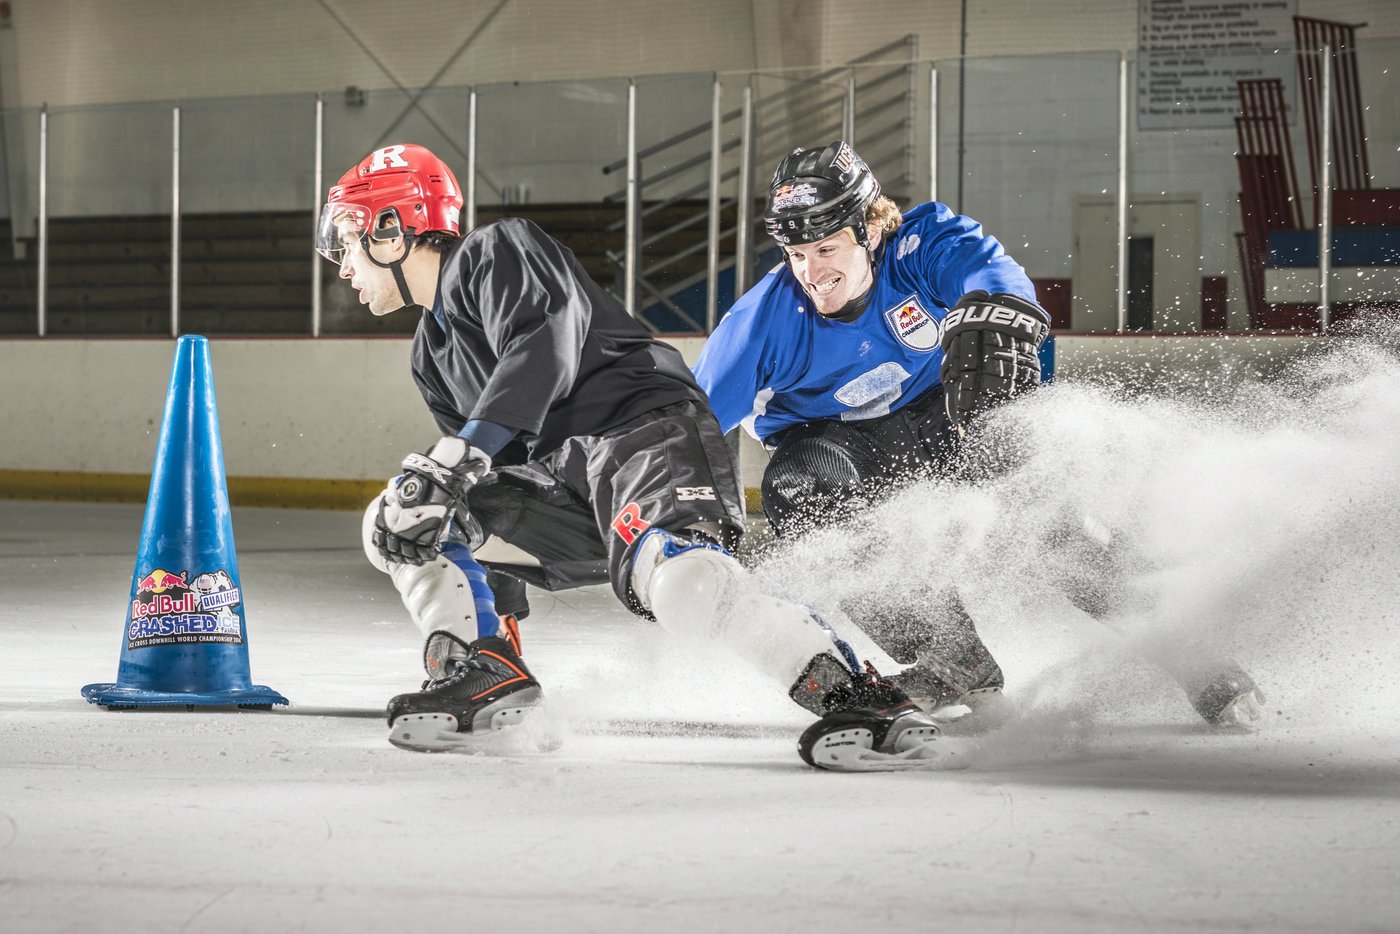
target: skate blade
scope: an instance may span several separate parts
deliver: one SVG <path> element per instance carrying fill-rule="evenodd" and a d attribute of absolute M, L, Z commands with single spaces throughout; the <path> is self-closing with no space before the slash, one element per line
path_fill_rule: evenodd
<path fill-rule="evenodd" d="M 1213 724 L 1217 730 L 1224 732 L 1253 733 L 1259 729 L 1263 716 L 1263 711 L 1256 696 L 1259 692 L 1252 690 L 1239 695 L 1226 706 Z"/>
<path fill-rule="evenodd" d="M 871 730 L 860 728 L 841 730 L 823 736 L 813 745 L 810 755 L 815 767 L 833 771 L 862 772 L 908 770 L 942 771 L 966 768 L 969 763 L 956 746 L 941 738 L 939 729 L 935 727 L 910 727 L 898 736 L 893 753 L 873 749 L 874 737 Z"/>
<path fill-rule="evenodd" d="M 944 736 L 979 736 L 1001 728 L 1014 719 L 1018 712 L 1016 704 L 998 689 L 972 690 L 957 702 L 937 707 L 934 699 L 910 698 L 919 706 L 940 726 Z"/>
<path fill-rule="evenodd" d="M 407 714 L 396 718 L 390 730 L 389 742 L 398 748 L 416 752 L 503 753 L 528 751 L 514 748 L 510 740 L 534 709 L 533 705 L 504 706 L 491 714 L 489 721 L 473 732 L 460 732 L 457 718 L 446 713 Z M 546 751 L 557 747 L 558 743 L 536 743 L 537 751 Z"/>

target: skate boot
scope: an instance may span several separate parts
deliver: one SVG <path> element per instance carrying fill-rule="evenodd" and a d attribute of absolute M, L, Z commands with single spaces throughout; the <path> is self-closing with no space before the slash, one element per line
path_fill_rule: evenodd
<path fill-rule="evenodd" d="M 940 741 L 940 727 L 902 692 L 872 670 L 858 678 L 845 671 L 844 681 L 823 696 L 824 714 L 800 736 L 798 749 L 803 762 L 818 768 L 837 771 L 881 771 L 901 769 L 942 769 L 965 767 L 957 749 Z M 794 687 L 826 681 L 837 662 L 829 656 L 818 656 Z"/>
<path fill-rule="evenodd" d="M 448 658 L 442 665 L 443 677 L 427 681 L 419 692 L 402 694 L 390 700 L 387 711 L 391 732 L 388 740 L 395 746 L 416 751 L 469 751 L 491 733 L 520 723 L 542 700 L 542 690 L 517 653 L 510 639 L 496 636 L 479 639 L 467 646 L 467 658 Z"/>
<path fill-rule="evenodd" d="M 992 716 L 1004 712 L 1004 677 L 998 664 L 978 633 L 975 624 L 956 590 L 928 588 L 895 600 L 870 597 L 863 607 L 850 606 L 845 609 L 863 620 L 869 634 L 898 662 L 909 666 L 886 678 L 940 723 L 975 719 L 987 726 L 994 718 L 999 725 L 1004 716 Z"/>
<path fill-rule="evenodd" d="M 1192 706 L 1208 724 L 1219 726 L 1252 729 L 1262 716 L 1261 704 L 1265 697 L 1248 674 L 1235 662 L 1227 662 L 1224 668 L 1211 675 L 1182 681 L 1183 687 Z"/>
<path fill-rule="evenodd" d="M 998 664 L 979 642 L 979 651 L 972 657 L 962 659 L 968 666 L 954 664 L 931 652 L 922 653 L 915 664 L 889 677 L 889 682 L 910 696 L 915 703 L 949 731 L 960 735 L 987 731 L 1001 726 L 1015 714 L 1014 704 L 1003 692 L 1004 676 Z"/>
<path fill-rule="evenodd" d="M 1004 688 L 1004 677 L 999 665 L 989 659 L 989 665 L 975 673 L 955 668 L 932 657 L 924 657 L 914 665 L 887 678 L 889 682 L 904 691 L 925 711 L 930 712 L 951 706 L 964 705 L 974 709 L 985 702 L 995 703 Z"/>

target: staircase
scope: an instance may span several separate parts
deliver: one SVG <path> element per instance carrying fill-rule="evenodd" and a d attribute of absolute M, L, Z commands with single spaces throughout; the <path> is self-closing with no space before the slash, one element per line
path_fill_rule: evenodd
<path fill-rule="evenodd" d="M 708 287 L 710 154 L 692 155 L 697 137 L 720 137 L 719 189 L 734 195 L 719 198 L 717 306 L 720 314 L 733 302 L 742 213 L 747 222 L 747 284 L 752 284 L 778 257 L 760 222 L 771 170 L 790 149 L 824 144 L 839 137 L 850 140 L 880 180 L 885 193 L 903 203 L 913 188 L 915 73 L 915 37 L 911 35 L 860 56 L 845 65 L 803 76 L 757 74 L 752 80 L 751 106 L 722 113 L 717 124 L 710 119 L 638 152 L 636 293 L 640 319 L 655 331 L 704 333 Z M 625 245 L 606 254 L 615 271 L 612 290 L 622 300 L 627 266 Z M 749 141 L 749 205 L 741 213 L 739 193 L 746 136 Z M 625 186 L 603 199 L 624 211 L 629 193 Z M 625 216 L 605 229 L 625 243 Z M 606 175 L 626 170 L 625 158 L 601 168 Z"/>

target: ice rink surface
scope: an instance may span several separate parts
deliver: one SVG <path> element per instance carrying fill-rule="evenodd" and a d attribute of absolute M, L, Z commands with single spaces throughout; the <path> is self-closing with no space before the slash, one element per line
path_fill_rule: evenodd
<path fill-rule="evenodd" d="M 399 751 L 385 742 L 384 701 L 420 682 L 420 641 L 385 578 L 363 560 L 356 514 L 234 509 L 254 681 L 282 691 L 293 705 L 271 712 L 110 712 L 85 703 L 78 688 L 115 677 L 142 516 L 140 506 L 0 502 L 0 931 L 149 932 L 481 930 L 544 931 L 1400 931 L 1400 634 L 1400 504 L 1392 484 L 1400 448 L 1400 369 L 1389 354 L 1364 352 L 1360 370 L 1339 359 L 1311 364 L 1317 382 L 1208 400 L 1125 401 L 1110 392 L 1064 386 L 1026 407 L 1026 465 L 1005 482 L 975 489 L 928 486 L 901 496 L 857 527 L 830 532 L 757 565 L 761 580 L 827 607 L 860 588 L 893 593 L 913 580 L 956 581 L 1004 669 L 1023 716 L 976 741 L 966 770 L 849 775 L 804 768 L 794 744 L 808 718 L 775 687 L 707 647 L 682 645 L 621 610 L 605 587 L 556 595 L 533 591 L 534 611 L 523 627 L 525 654 L 549 694 L 548 714 L 490 755 L 432 755 Z M 1114 527 L 1130 529 L 1153 568 L 1136 578 L 1134 607 L 1111 632 L 1056 595 L 1041 532 L 1085 507 Z M 1268 693 L 1267 720 L 1255 734 L 1212 731 L 1195 716 L 1174 683 L 1142 658 L 1141 647 L 1166 640 L 1231 653 Z"/>

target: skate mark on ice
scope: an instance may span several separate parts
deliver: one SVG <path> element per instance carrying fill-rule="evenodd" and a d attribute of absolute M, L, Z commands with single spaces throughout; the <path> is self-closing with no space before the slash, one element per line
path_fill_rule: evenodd
<path fill-rule="evenodd" d="M 634 718 L 619 718 L 606 720 L 584 721 L 574 725 L 574 732 L 583 735 L 645 736 L 664 737 L 705 737 L 743 739 L 791 738 L 795 735 L 793 725 L 781 724 L 724 723 L 709 721 L 669 720 L 653 720 Z"/>
<path fill-rule="evenodd" d="M 293 705 L 285 708 L 276 708 L 270 712 L 277 717 L 312 717 L 384 720 L 386 715 L 383 707 L 371 708 L 331 707 L 301 706 Z"/>
<path fill-rule="evenodd" d="M 18 836 L 18 824 L 9 813 L 0 812 L 0 836 L 4 836 L 0 841 L 0 851 L 6 850 L 14 843 Z"/>
<path fill-rule="evenodd" d="M 221 892 L 213 898 L 194 911 L 182 924 L 178 930 L 180 934 L 184 934 L 199 917 L 216 904 L 237 890 L 233 887 L 229 887 Z"/>

